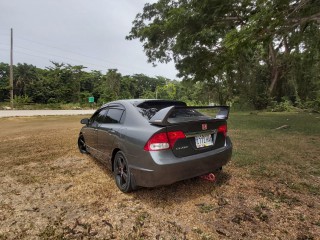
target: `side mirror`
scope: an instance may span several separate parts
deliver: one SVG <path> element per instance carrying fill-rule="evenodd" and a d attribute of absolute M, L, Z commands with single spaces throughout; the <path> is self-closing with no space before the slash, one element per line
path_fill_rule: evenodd
<path fill-rule="evenodd" d="M 87 118 L 85 118 L 81 120 L 80 123 L 83 124 L 88 125 L 89 123 L 89 119 Z"/>

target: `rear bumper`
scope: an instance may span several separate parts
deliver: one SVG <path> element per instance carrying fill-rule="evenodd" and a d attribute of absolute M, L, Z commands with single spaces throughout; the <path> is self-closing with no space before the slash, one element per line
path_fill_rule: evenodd
<path fill-rule="evenodd" d="M 169 151 L 163 156 L 157 152 L 150 152 L 150 158 L 145 160 L 154 162 L 151 167 L 149 163 L 148 168 L 129 165 L 135 185 L 145 187 L 152 187 L 171 184 L 175 182 L 203 175 L 215 171 L 230 161 L 232 153 L 232 144 L 229 138 L 227 138 L 225 146 L 221 148 L 211 151 L 186 157 L 178 158 L 173 155 L 171 151 Z"/>

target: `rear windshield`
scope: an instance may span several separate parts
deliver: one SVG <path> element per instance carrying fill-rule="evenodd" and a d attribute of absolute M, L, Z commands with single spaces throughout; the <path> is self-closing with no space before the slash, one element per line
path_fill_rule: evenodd
<path fill-rule="evenodd" d="M 209 114 L 207 110 L 198 109 L 196 110 L 191 108 L 187 109 L 175 109 L 170 115 L 168 119 L 168 122 L 173 123 L 185 122 L 199 120 L 203 120 L 212 119 L 212 117 L 210 113 Z M 148 101 L 140 103 L 136 106 L 140 114 L 148 120 L 150 120 L 159 110 L 172 106 L 183 106 L 181 107 L 187 106 L 186 103 L 177 101 Z"/>
<path fill-rule="evenodd" d="M 140 114 L 144 117 L 149 120 L 160 110 L 171 106 L 186 106 L 186 103 L 178 101 L 146 101 L 141 103 L 136 106 Z M 189 115 L 192 113 L 182 113 L 182 110 L 180 114 L 185 114 Z"/>
<path fill-rule="evenodd" d="M 168 119 L 168 122 L 172 123 L 187 122 L 187 121 L 202 120 L 210 119 L 213 117 L 210 117 L 194 109 L 175 109 L 170 115 Z"/>

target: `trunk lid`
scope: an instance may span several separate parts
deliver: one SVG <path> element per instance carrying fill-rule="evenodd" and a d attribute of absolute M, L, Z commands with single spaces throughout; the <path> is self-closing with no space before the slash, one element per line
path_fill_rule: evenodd
<path fill-rule="evenodd" d="M 224 146 L 226 140 L 226 136 L 225 132 L 221 131 L 222 127 L 220 126 L 226 126 L 226 120 L 202 120 L 200 121 L 196 121 L 183 123 L 167 126 L 167 132 L 181 131 L 185 134 L 186 138 L 182 138 L 178 139 L 172 147 L 172 151 L 176 157 L 184 157 L 220 148 Z"/>
<path fill-rule="evenodd" d="M 183 157 L 205 152 L 220 148 L 226 145 L 227 120 L 229 112 L 229 107 L 223 106 L 218 106 L 214 107 L 204 106 L 188 107 L 184 106 L 170 106 L 172 107 L 165 108 L 159 111 L 148 121 L 153 124 L 166 127 L 167 133 L 183 131 L 185 138 L 181 138 L 181 136 L 176 140 L 171 148 L 176 157 Z"/>

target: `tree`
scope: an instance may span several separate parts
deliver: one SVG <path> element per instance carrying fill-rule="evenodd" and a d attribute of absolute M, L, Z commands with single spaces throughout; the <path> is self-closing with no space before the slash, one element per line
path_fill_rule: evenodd
<path fill-rule="evenodd" d="M 27 64 L 26 63 L 22 64 L 18 63 L 16 67 L 15 65 L 14 72 L 14 77 L 15 75 L 14 81 L 14 91 L 15 95 L 17 95 L 22 96 L 22 95 L 26 96 L 28 91 L 28 86 L 32 84 L 37 78 L 37 69 L 35 66 Z"/>
<path fill-rule="evenodd" d="M 9 65 L 4 63 L 0 63 L 0 102 L 2 102 L 8 99 L 9 99 Z"/>
<path fill-rule="evenodd" d="M 292 91 L 301 96 L 298 82 L 307 82 L 306 74 L 302 74 L 300 79 L 293 79 L 293 73 L 297 66 L 307 64 L 306 57 L 310 60 L 308 70 L 314 74 L 311 81 L 315 86 L 319 78 L 315 55 L 319 56 L 320 12 L 320 2 L 316 0 L 273 0 L 244 0 L 240 1 L 232 0 L 228 1 L 220 0 L 158 0 L 158 2 L 145 5 L 143 12 L 138 14 L 133 22 L 133 26 L 127 39 L 138 39 L 142 42 L 149 62 L 163 62 L 174 61 L 181 77 L 185 80 L 191 79 L 195 82 L 202 81 L 216 89 L 218 95 L 225 92 L 230 100 L 236 96 L 244 96 L 249 90 L 256 89 L 254 96 L 247 95 L 246 98 L 254 103 L 259 102 L 256 107 L 265 107 L 270 97 L 280 100 L 284 96 L 291 95 Z M 261 100 L 258 96 L 264 96 Z"/>
<path fill-rule="evenodd" d="M 122 78 L 121 74 L 117 72 L 117 69 L 109 69 L 107 73 L 102 77 L 101 81 L 97 87 L 98 90 L 100 94 L 99 98 L 99 102 L 104 103 L 114 100 L 119 99 L 121 82 L 121 78 Z"/>
<path fill-rule="evenodd" d="M 136 92 L 138 88 L 137 85 L 137 81 L 130 76 L 123 76 L 121 80 L 121 84 L 120 89 L 121 89 L 120 94 L 120 99 L 128 99 L 133 98 L 137 95 Z"/>
<path fill-rule="evenodd" d="M 177 89 L 175 84 L 171 82 L 167 84 L 162 86 L 157 87 L 157 93 L 159 98 L 162 99 L 168 99 L 173 100 L 177 99 Z"/>
<path fill-rule="evenodd" d="M 74 91 L 72 102 L 80 102 L 81 100 L 81 83 L 85 74 L 83 70 L 87 68 L 82 65 L 78 65 L 74 66 L 68 65 L 68 69 L 72 72 L 72 80 L 70 88 Z"/>
<path fill-rule="evenodd" d="M 72 65 L 64 63 L 52 62 L 51 66 L 45 69 L 41 69 L 31 65 L 18 63 L 14 68 L 15 84 L 15 97 L 22 105 L 27 102 L 33 101 L 35 103 L 49 104 L 70 103 L 79 103 L 83 104 L 88 102 L 88 97 L 93 96 L 99 104 L 119 99 L 142 98 L 156 98 L 156 88 L 171 83 L 171 80 L 160 76 L 154 78 L 141 74 L 136 74 L 132 76 L 122 76 L 117 69 L 109 69 L 105 75 L 98 71 L 93 71 L 89 72 L 85 71 L 85 67 L 81 65 Z M 9 64 L 0 63 L 0 102 L 8 100 L 9 96 Z M 170 93 L 171 99 L 174 94 Z M 177 85 L 176 81 L 174 84 Z"/>

